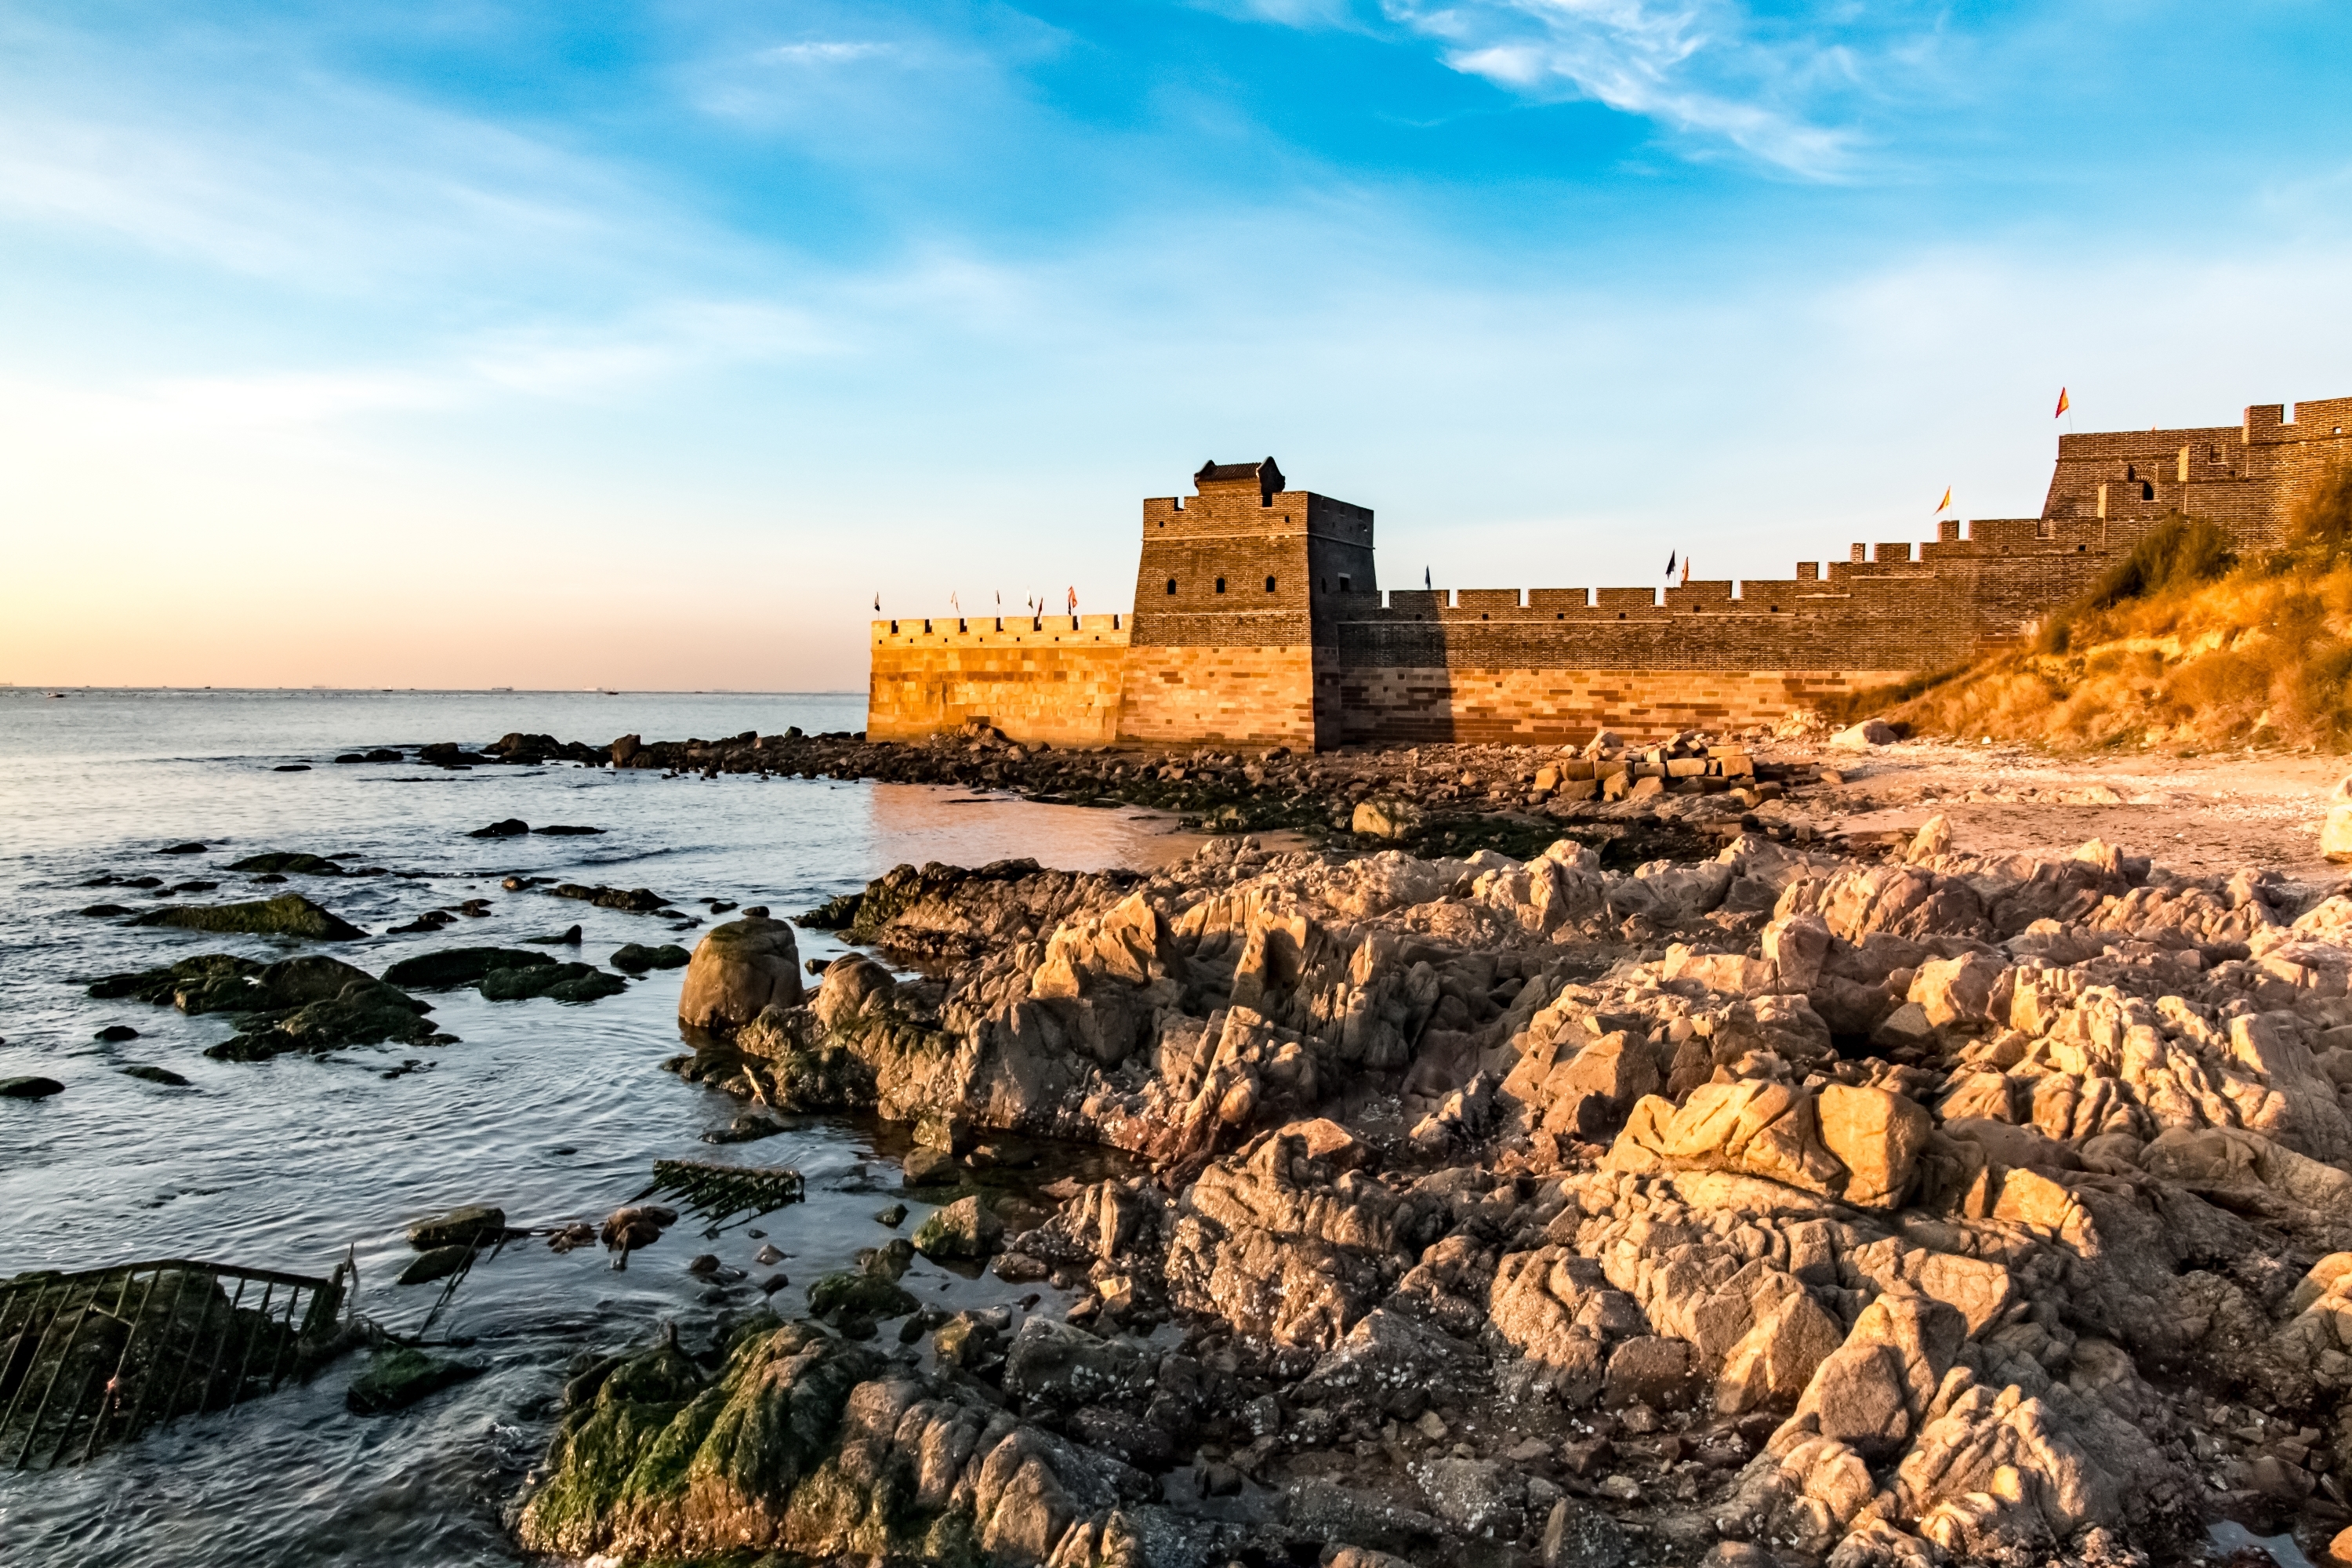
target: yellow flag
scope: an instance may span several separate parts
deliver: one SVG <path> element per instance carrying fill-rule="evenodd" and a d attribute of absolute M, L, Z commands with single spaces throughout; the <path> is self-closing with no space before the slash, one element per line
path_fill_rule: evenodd
<path fill-rule="evenodd" d="M 1952 489 L 1948 487 L 1936 510 L 1938 513 L 1950 508 L 1952 503 Z"/>
<path fill-rule="evenodd" d="M 2064 415 L 2072 407 L 2066 389 L 2063 385 L 2053 417 Z"/>

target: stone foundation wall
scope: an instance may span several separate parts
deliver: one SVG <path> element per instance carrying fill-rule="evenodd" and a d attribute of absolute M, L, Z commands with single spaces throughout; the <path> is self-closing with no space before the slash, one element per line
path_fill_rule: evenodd
<path fill-rule="evenodd" d="M 1630 741 L 1654 741 L 1685 730 L 1726 731 L 1774 722 L 1799 709 L 1818 706 L 1826 699 L 1903 679 L 1903 670 L 1769 670 L 1423 668 L 1353 668 L 1339 672 L 1340 743 L 1582 743 L 1600 729 L 1612 729 Z"/>
<path fill-rule="evenodd" d="M 1304 645 L 1265 647 L 1154 647 L 1132 648 L 1128 663 L 1125 698 L 1118 726 L 1118 740 L 1151 745 L 1213 742 L 1311 748 L 1318 744 L 1313 647 Z"/>

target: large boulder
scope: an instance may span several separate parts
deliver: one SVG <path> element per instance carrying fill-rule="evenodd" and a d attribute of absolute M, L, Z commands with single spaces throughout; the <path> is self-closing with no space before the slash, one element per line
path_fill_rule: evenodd
<path fill-rule="evenodd" d="M 895 990 L 896 982 L 886 967 L 862 954 L 853 953 L 838 958 L 826 967 L 811 1007 L 820 1022 L 830 1029 L 842 1027 L 861 1014 L 877 996 L 887 1002 Z"/>
<path fill-rule="evenodd" d="M 2006 1014 L 2010 999 L 2004 982 L 2010 967 L 1990 955 L 1970 952 L 1950 959 L 1931 960 L 1917 966 L 1906 1000 L 1920 1005 L 1930 1026 L 1987 1025 Z"/>
<path fill-rule="evenodd" d="M 679 1004 L 679 1021 L 688 1026 L 728 1032 L 751 1021 L 768 1005 L 797 1006 L 803 996 L 794 930 L 788 921 L 748 917 L 714 927 L 697 945 L 688 969 Z"/>
<path fill-rule="evenodd" d="M 1820 1089 L 1816 1110 L 1822 1143 L 1848 1170 L 1842 1196 L 1858 1206 L 1891 1209 L 1899 1207 L 1913 1184 L 1918 1159 L 1933 1128 L 1929 1112 L 1912 1100 L 1884 1089 L 1831 1083 Z"/>
<path fill-rule="evenodd" d="M 915 1250 L 932 1259 L 982 1261 L 998 1250 L 1004 1228 L 1002 1221 L 974 1194 L 941 1208 L 926 1218 L 911 1238 Z"/>

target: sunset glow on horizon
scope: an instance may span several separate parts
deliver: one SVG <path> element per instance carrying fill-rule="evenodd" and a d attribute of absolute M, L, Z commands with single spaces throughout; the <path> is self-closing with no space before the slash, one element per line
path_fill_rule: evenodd
<path fill-rule="evenodd" d="M 1201 462 L 1276 456 L 1293 484 L 1375 509 L 1388 586 L 1645 583 L 1673 549 L 1706 577 L 1780 576 L 1861 539 L 1928 538 L 1945 489 L 1959 517 L 2032 516 L 2049 477 L 2060 385 L 2082 429 L 2230 424 L 2244 405 L 2352 395 L 2352 323 L 2324 307 L 2352 280 L 2337 73 L 2352 20 L 2334 7 L 1868 7 L 1212 0 L 1193 5 L 600 6 L 32 4 L 0 5 L 0 680 L 18 684 L 860 689 L 872 602 L 911 616 L 1076 595 L 1087 612 L 1128 607 L 1141 498 L 1179 493 Z"/>

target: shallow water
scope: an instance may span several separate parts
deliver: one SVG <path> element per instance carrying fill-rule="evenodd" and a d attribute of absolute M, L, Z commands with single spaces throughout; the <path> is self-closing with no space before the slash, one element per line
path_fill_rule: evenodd
<path fill-rule="evenodd" d="M 586 961 L 631 941 L 689 945 L 715 920 L 696 900 L 769 904 L 780 916 L 861 885 L 902 860 L 976 863 L 1022 854 L 1072 869 L 1152 863 L 1186 843 L 1138 812 L 1036 805 L 968 792 L 824 781 L 664 779 L 653 772 L 331 764 L 339 750 L 455 740 L 480 744 L 510 730 L 598 742 L 638 731 L 649 737 L 852 729 L 863 723 L 861 696 L 0 691 L 0 1078 L 30 1073 L 57 1078 L 66 1091 L 43 1101 L 0 1100 L 0 1274 L 179 1256 L 323 1276 L 346 1254 L 356 1258 L 360 1310 L 397 1330 L 419 1325 L 440 1288 L 392 1282 L 410 1255 L 400 1228 L 411 1218 L 457 1204 L 503 1207 L 510 1226 L 597 1219 L 637 1194 L 659 1156 L 798 1166 L 809 1200 L 752 1222 L 788 1256 L 787 1313 L 800 1310 L 801 1286 L 891 1235 L 873 1213 L 898 1196 L 896 1149 L 885 1129 L 840 1118 L 752 1143 L 712 1146 L 700 1134 L 726 1125 L 740 1103 L 659 1068 L 682 1048 L 674 1016 L 682 972 L 654 973 L 622 995 L 571 1007 L 543 1000 L 492 1005 L 471 992 L 434 994 L 435 1019 L 463 1042 L 266 1062 L 213 1063 L 200 1055 L 235 1030 L 225 1017 L 95 1000 L 82 987 L 91 976 L 165 963 L 201 951 L 265 959 L 308 948 L 380 972 L 416 952 L 499 943 L 583 925 Z M 0 1474 L 0 1557 L 11 1564 L 446 1564 L 519 1560 L 503 1521 L 551 1430 L 564 1364 L 578 1352 L 643 1342 L 665 1319 L 702 1338 L 761 1299 L 749 1283 L 710 1288 L 684 1266 L 698 1251 L 748 1269 L 761 1243 L 740 1226 L 706 1241 L 690 1219 L 615 1272 L 600 1248 L 553 1255 L 536 1238 L 477 1265 L 434 1330 L 471 1341 L 488 1374 L 410 1410 L 362 1419 L 346 1413 L 342 1395 L 363 1358 L 346 1357 L 307 1386 L 173 1426 L 77 1470 Z M 79 885 L 98 871 L 219 882 L 188 902 L 263 896 L 228 861 L 268 849 L 352 853 L 352 864 L 427 873 L 425 879 L 297 877 L 288 884 L 373 933 L 462 899 L 487 899 L 493 911 L 430 935 L 381 936 L 347 945 L 135 928 L 71 911 L 99 900 L 146 905 L 141 890 Z M 651 889 L 703 916 L 696 931 L 673 932 L 665 921 L 520 892 L 499 880 L 511 872 Z M 961 1305 L 1015 1299 L 1026 1292 L 991 1279 L 967 1280 L 919 1260 L 905 1282 L 918 1294 Z M 599 837 L 471 840 L 466 830 L 506 816 L 607 831 Z M 190 1088 L 159 1088 L 115 1070 L 138 1062 L 171 1068 Z M 822 933 L 802 933 L 804 956 L 841 950 Z M 118 1023 L 142 1037 L 120 1046 L 91 1037 Z M 431 1064 L 388 1081 L 380 1074 L 405 1058 Z M 160 857 L 164 846 L 198 840 L 210 853 Z"/>

